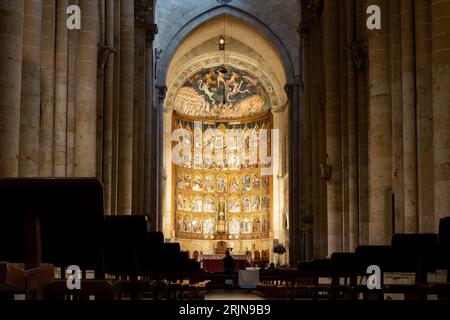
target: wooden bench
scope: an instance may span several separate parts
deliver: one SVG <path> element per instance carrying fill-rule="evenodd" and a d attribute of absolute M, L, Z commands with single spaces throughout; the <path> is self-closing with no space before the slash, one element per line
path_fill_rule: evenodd
<path fill-rule="evenodd" d="M 103 237 L 100 231 L 103 225 L 104 214 L 103 209 L 103 185 L 95 179 L 55 178 L 17 178 L 15 179 L 0 179 L 0 211 L 4 223 L 0 224 L 0 251 L 3 260 L 14 262 L 25 262 L 25 264 L 37 265 L 43 261 L 50 263 L 61 270 L 62 279 L 54 279 L 53 283 L 45 288 L 45 294 L 46 298 L 64 299 L 69 297 L 86 297 L 90 294 L 105 295 L 109 296 L 113 289 L 113 284 L 104 281 L 103 254 Z M 82 283 L 82 291 L 72 291 L 68 289 L 65 277 L 65 269 L 72 265 L 79 266 L 83 271 L 92 270 L 95 274 L 95 282 Z"/>

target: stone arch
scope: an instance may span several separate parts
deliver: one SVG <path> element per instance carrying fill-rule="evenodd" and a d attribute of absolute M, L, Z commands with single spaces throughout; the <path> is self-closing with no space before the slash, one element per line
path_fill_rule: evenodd
<path fill-rule="evenodd" d="M 263 34 L 274 46 L 278 52 L 282 60 L 285 70 L 287 83 L 291 83 L 295 81 L 295 76 L 299 74 L 299 63 L 294 63 L 292 50 L 290 51 L 276 33 L 260 19 L 238 8 L 226 5 L 211 8 L 205 11 L 204 7 L 194 10 L 195 16 L 177 31 L 169 41 L 167 46 L 162 53 L 159 65 L 156 84 L 163 87 L 165 84 L 168 67 L 175 52 L 179 44 L 195 29 L 205 22 L 220 15 L 227 14 L 242 20 Z"/>

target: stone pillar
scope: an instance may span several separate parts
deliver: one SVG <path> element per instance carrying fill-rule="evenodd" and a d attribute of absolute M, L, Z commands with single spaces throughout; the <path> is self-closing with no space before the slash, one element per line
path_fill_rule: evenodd
<path fill-rule="evenodd" d="M 404 181 L 403 158 L 403 125 L 402 88 L 402 48 L 401 25 L 401 1 L 390 1 L 390 15 L 391 53 L 391 83 L 392 125 L 392 163 L 393 173 L 392 171 L 395 215 L 394 217 L 395 221 L 394 232 L 399 233 L 404 233 L 405 229 L 404 202 Z"/>
<path fill-rule="evenodd" d="M 328 182 L 327 192 L 328 198 L 328 256 L 335 252 L 342 252 L 343 248 L 342 184 L 342 152 L 341 129 L 341 111 L 340 100 L 339 43 L 340 39 L 339 26 L 339 1 L 328 1 L 324 3 L 324 51 L 326 106 L 325 105 L 326 113 L 327 153 L 329 158 L 329 162 L 333 168 L 331 178 Z"/>
<path fill-rule="evenodd" d="M 99 14 L 98 43 L 97 83 L 96 112 L 97 113 L 96 122 L 96 175 L 99 180 L 103 181 L 103 160 L 104 138 L 104 125 L 105 93 L 105 69 L 109 54 L 109 50 L 105 43 L 105 5 L 106 7 L 105 0 L 99 0 L 99 6 L 98 10 Z"/>
<path fill-rule="evenodd" d="M 433 135 L 434 157 L 434 175 L 435 179 L 434 190 L 435 212 L 435 232 L 438 232 L 439 220 L 444 217 L 450 216 L 450 113 L 449 103 L 450 99 L 450 34 L 449 30 L 450 22 L 450 0 L 432 0 L 431 4 L 432 22 L 432 61 L 433 83 Z"/>
<path fill-rule="evenodd" d="M 68 66 L 67 111 L 67 147 L 66 156 L 67 176 L 72 177 L 74 174 L 74 154 L 75 132 L 75 124 L 76 120 L 75 117 L 76 95 L 76 53 L 78 33 L 77 30 L 71 30 L 68 34 Z M 70 5 L 78 3 L 78 0 L 70 0 L 69 3 Z"/>
<path fill-rule="evenodd" d="M 339 72 L 340 94 L 340 108 L 341 130 L 341 161 L 342 165 L 341 176 L 341 191 L 342 225 L 342 249 L 345 253 L 349 251 L 350 230 L 349 197 L 349 148 L 348 133 L 349 129 L 348 124 L 348 74 L 346 48 L 347 34 L 347 19 L 346 12 L 348 3 L 345 1 L 341 1 L 339 7 L 339 43 L 338 47 L 339 53 Z"/>
<path fill-rule="evenodd" d="M 365 245 L 369 244 L 369 200 L 368 145 L 368 61 L 366 23 L 366 1 L 356 1 L 356 19 L 355 23 L 356 29 L 356 42 L 353 48 L 353 58 L 356 71 L 357 117 L 358 121 L 357 124 L 358 164 L 358 190 L 359 224 L 359 245 Z"/>
<path fill-rule="evenodd" d="M 157 137 L 156 144 L 154 140 L 151 146 L 151 159 L 156 161 L 151 164 L 153 194 L 155 201 L 151 209 L 154 213 L 156 218 L 155 225 L 156 230 L 161 231 L 163 226 L 162 204 L 163 184 L 163 151 L 163 120 L 164 102 L 167 92 L 167 86 L 156 86 L 156 98 L 157 100 L 152 111 L 151 120 L 151 128 L 152 136 Z"/>
<path fill-rule="evenodd" d="M 154 75 L 153 52 L 153 43 L 154 37 L 158 32 L 157 25 L 150 23 L 151 19 L 147 16 L 147 21 L 148 25 L 146 30 L 145 63 L 146 70 L 145 79 L 146 106 L 145 111 L 145 135 L 144 158 L 144 201 L 144 214 L 149 217 L 151 229 L 156 231 L 157 227 L 156 223 L 157 219 L 156 204 L 156 193 L 153 187 L 155 183 L 152 179 L 152 168 L 156 161 L 152 146 L 155 144 L 152 128 L 152 117 L 158 105 L 155 105 L 155 92 Z M 171 235 L 165 235 L 169 237 Z"/>
<path fill-rule="evenodd" d="M 304 215 L 301 223 L 305 233 L 303 238 L 301 259 L 309 261 L 317 250 L 313 238 L 314 234 L 313 231 L 314 216 L 313 209 L 313 178 L 313 170 L 312 133 L 313 128 L 312 115 L 314 108 L 312 104 L 311 83 L 312 76 L 311 59 L 311 50 L 312 46 L 311 39 L 311 26 L 312 22 L 303 17 L 302 22 L 299 27 L 299 31 L 301 40 L 300 47 L 300 53 L 304 59 L 302 60 L 303 68 L 304 94 L 304 143 L 304 152 L 303 154 L 305 167 L 304 168 L 304 183 L 305 187 L 304 200 Z"/>
<path fill-rule="evenodd" d="M 20 133 L 19 176 L 24 177 L 36 177 L 39 173 L 39 141 L 40 109 L 41 53 L 41 34 L 42 4 L 42 0 L 31 0 L 25 1 L 24 18 L 23 50 L 21 98 L 20 123 Z"/>
<path fill-rule="evenodd" d="M 311 64 L 311 104 L 312 138 L 311 149 L 313 159 L 312 168 L 313 220 L 313 232 L 314 258 L 323 258 L 327 256 L 328 247 L 327 212 L 326 208 L 327 204 L 327 200 L 326 181 L 320 179 L 320 164 L 326 163 L 325 115 L 323 93 L 323 64 L 322 31 L 319 14 L 315 16 L 313 24 L 310 28 L 311 45 L 310 62 L 305 59 L 304 64 Z M 314 9 L 313 12 L 321 12 Z"/>
<path fill-rule="evenodd" d="M 108 50 L 104 77 L 105 77 L 104 100 L 104 117 L 103 122 L 104 126 L 103 139 L 103 158 L 102 173 L 104 189 L 105 205 L 105 214 L 112 214 L 111 202 L 112 182 L 112 176 L 113 172 L 112 167 L 113 121 L 114 97 L 113 98 L 114 88 L 114 59 L 115 53 L 113 49 L 115 45 L 114 38 L 114 12 L 115 10 L 113 1 L 105 1 L 105 42 L 107 50 Z"/>
<path fill-rule="evenodd" d="M 302 233 L 306 231 L 302 223 L 305 217 L 304 200 L 305 185 L 304 182 L 304 159 L 305 155 L 304 150 L 304 106 L 302 102 L 302 94 L 303 90 L 300 79 L 296 79 L 296 83 L 288 84 L 285 88 L 289 103 L 289 261 L 290 265 L 295 265 L 297 261 L 304 258 L 302 239 Z"/>
<path fill-rule="evenodd" d="M 403 154 L 404 186 L 405 220 L 405 232 L 410 233 L 418 233 L 418 207 L 417 184 L 417 138 L 416 119 L 415 78 L 414 17 L 414 1 L 408 0 L 401 0 L 401 20 L 402 26 L 401 30 L 402 74 L 402 98 L 403 120 Z"/>
<path fill-rule="evenodd" d="M 55 16 L 56 0 L 43 0 L 42 15 L 42 31 L 41 54 L 41 107 L 40 130 L 40 149 L 39 172 L 39 176 L 44 177 L 53 177 L 54 142 L 53 140 L 54 134 L 54 97 L 55 63 L 55 30 L 56 18 Z"/>
<path fill-rule="evenodd" d="M 145 172 L 145 147 L 146 137 L 145 133 L 146 121 L 146 90 L 147 92 L 146 83 L 146 49 L 148 39 L 146 38 L 147 29 L 151 29 L 151 20 L 149 16 L 151 12 L 145 1 L 138 1 L 135 5 L 135 63 L 134 68 L 135 72 L 134 81 L 134 100 L 135 100 L 133 133 L 134 137 L 133 142 L 133 196 L 132 207 L 134 213 L 144 214 Z"/>
<path fill-rule="evenodd" d="M 24 0 L 16 1 L 0 0 L 0 40 L 2 44 L 2 52 L 0 56 L 0 152 L 0 177 L 14 177 L 18 176 L 19 158 L 20 105 L 21 95 L 22 55 L 22 40 L 24 13 Z"/>
<path fill-rule="evenodd" d="M 392 138 L 390 74 L 390 64 L 389 11 L 389 0 L 374 0 L 372 4 L 380 6 L 382 13 L 382 30 L 369 31 L 369 154 L 369 241 L 371 245 L 386 244 L 390 242 L 392 228 L 391 223 L 392 181 L 392 157 L 391 142 Z"/>
<path fill-rule="evenodd" d="M 120 91 L 119 120 L 118 124 L 119 128 L 118 151 L 118 195 L 117 210 L 118 214 L 131 214 L 132 208 L 132 174 L 133 148 L 133 110 L 134 106 L 133 95 L 134 71 L 134 3 L 122 1 L 120 4 L 121 23 L 120 30 Z"/>
<path fill-rule="evenodd" d="M 432 49 L 431 30 L 431 2 L 428 0 L 416 0 L 415 5 L 415 12 L 416 22 L 415 26 L 416 44 L 415 48 L 416 52 L 416 81 L 417 103 L 417 155 L 418 177 L 419 229 L 420 233 L 430 233 L 434 232 L 434 196 L 433 192 L 434 188 L 433 141 L 433 110 L 430 106 L 430 101 L 432 101 L 432 68 L 431 53 Z"/>
<path fill-rule="evenodd" d="M 78 31 L 77 56 L 77 80 L 76 121 L 74 175 L 78 177 L 96 177 L 96 106 L 97 84 L 97 43 L 99 18 L 98 11 L 98 0 L 79 0 L 81 10 L 83 14 L 82 26 L 82 30 Z"/>
<path fill-rule="evenodd" d="M 359 216 L 358 181 L 358 139 L 357 124 L 358 120 L 356 85 L 356 79 L 355 68 L 353 58 L 353 51 L 349 49 L 354 45 L 356 39 L 355 28 L 355 20 L 356 10 L 354 1 L 348 1 L 346 8 L 346 43 L 348 48 L 346 52 L 347 92 L 347 111 L 348 139 L 348 160 L 349 214 L 349 250 L 352 251 L 359 245 Z"/>
<path fill-rule="evenodd" d="M 54 159 L 54 176 L 59 177 L 65 177 L 67 174 L 66 158 L 67 144 L 67 96 L 68 88 L 67 84 L 68 78 L 68 30 L 66 26 L 67 15 L 66 11 L 69 4 L 69 0 L 57 0 L 56 15 L 56 45 L 55 68 L 55 115 L 54 126 L 55 124 L 54 143 L 55 152 Z"/>

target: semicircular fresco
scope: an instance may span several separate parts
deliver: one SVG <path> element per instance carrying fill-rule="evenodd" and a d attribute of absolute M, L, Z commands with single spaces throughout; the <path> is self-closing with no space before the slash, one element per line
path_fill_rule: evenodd
<path fill-rule="evenodd" d="M 222 119 L 237 119 L 261 114 L 270 110 L 270 99 L 265 88 L 259 79 L 248 72 L 229 66 L 216 66 L 198 71 L 186 80 L 177 93 L 173 106 L 174 110 L 184 115 L 201 118 Z"/>

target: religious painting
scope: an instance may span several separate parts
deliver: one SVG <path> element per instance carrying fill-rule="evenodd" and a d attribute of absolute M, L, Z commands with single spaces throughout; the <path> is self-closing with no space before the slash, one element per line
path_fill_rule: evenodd
<path fill-rule="evenodd" d="M 183 232 L 190 232 L 192 231 L 192 227 L 191 223 L 189 219 L 185 217 L 183 220 Z"/>
<path fill-rule="evenodd" d="M 184 83 L 177 93 L 174 103 L 174 110 L 184 115 L 217 119 L 218 118 L 241 118 L 264 113 L 270 109 L 270 98 L 262 82 L 253 75 L 248 72 L 229 66 L 218 66 L 201 70 L 194 74 L 189 78 Z"/>
<path fill-rule="evenodd" d="M 176 179 L 177 188 L 179 189 L 183 189 L 184 187 L 184 177 L 182 173 L 178 173 Z"/>
<path fill-rule="evenodd" d="M 199 192 L 203 190 L 203 181 L 202 176 L 198 175 L 196 175 L 192 181 L 192 190 L 195 191 Z"/>
<path fill-rule="evenodd" d="M 183 196 L 183 210 L 186 211 L 191 211 L 191 201 L 189 197 L 185 196 L 184 198 Z"/>
<path fill-rule="evenodd" d="M 233 154 L 229 156 L 229 160 L 228 165 L 230 169 L 234 169 L 235 170 L 240 168 L 240 158 L 237 154 Z"/>
<path fill-rule="evenodd" d="M 252 199 L 252 211 L 254 212 L 258 212 L 260 209 L 260 198 L 257 194 L 257 196 L 253 196 Z"/>
<path fill-rule="evenodd" d="M 200 153 L 195 153 L 194 156 L 194 169 L 202 169 L 203 167 L 203 163 L 202 154 Z"/>
<path fill-rule="evenodd" d="M 260 189 L 260 177 L 258 175 L 254 175 L 253 178 L 253 188 L 257 190 Z"/>
<path fill-rule="evenodd" d="M 233 213 L 237 213 L 240 212 L 240 201 L 238 197 L 231 197 L 229 201 L 229 211 Z"/>
<path fill-rule="evenodd" d="M 207 196 L 204 201 L 204 212 L 208 212 L 209 213 L 215 212 L 215 201 L 213 197 Z"/>
<path fill-rule="evenodd" d="M 202 198 L 200 197 L 195 197 L 193 202 L 193 206 L 192 211 L 197 212 L 202 212 L 203 208 L 201 207 L 203 207 L 202 202 Z"/>
<path fill-rule="evenodd" d="M 270 185 L 269 177 L 267 176 L 261 176 L 261 183 L 262 189 L 268 189 Z"/>
<path fill-rule="evenodd" d="M 262 198 L 262 210 L 264 211 L 268 211 L 270 208 L 270 198 L 267 196 L 265 194 Z"/>
<path fill-rule="evenodd" d="M 228 149 L 238 149 L 239 145 L 239 130 L 235 130 L 237 129 L 235 127 L 228 132 L 227 139 L 227 145 Z"/>
<path fill-rule="evenodd" d="M 205 169 L 209 169 L 213 168 L 214 162 L 215 164 L 215 160 L 212 156 L 208 155 L 205 155 L 203 159 L 203 165 Z"/>
<path fill-rule="evenodd" d="M 229 233 L 232 234 L 239 234 L 240 230 L 240 225 L 238 220 L 234 218 L 230 221 L 229 228 Z"/>
<path fill-rule="evenodd" d="M 243 183 L 243 191 L 246 191 L 247 192 L 251 190 L 251 176 L 249 175 L 245 175 L 242 177 Z"/>
<path fill-rule="evenodd" d="M 262 231 L 263 233 L 268 232 L 269 232 L 269 222 L 267 218 L 265 216 L 262 220 Z"/>
<path fill-rule="evenodd" d="M 214 176 L 208 175 L 206 177 L 205 175 L 205 180 L 204 185 L 205 191 L 210 193 L 214 192 L 215 187 L 215 183 Z"/>
<path fill-rule="evenodd" d="M 227 180 L 226 176 L 221 175 L 217 177 L 217 191 L 221 193 L 226 192 L 227 190 Z"/>
<path fill-rule="evenodd" d="M 253 232 L 256 233 L 260 233 L 261 231 L 261 224 L 259 218 L 255 218 L 254 220 L 253 218 L 253 222 L 252 224 L 253 228 Z"/>
<path fill-rule="evenodd" d="M 183 231 L 183 220 L 180 218 L 178 218 L 177 221 L 177 231 Z"/>
<path fill-rule="evenodd" d="M 212 219 L 206 219 L 203 223 L 203 233 L 206 234 L 210 234 L 214 233 L 214 223 Z"/>
<path fill-rule="evenodd" d="M 199 222 L 195 217 L 192 221 L 192 232 L 197 233 L 202 233 L 202 226 L 201 222 Z"/>
<path fill-rule="evenodd" d="M 251 224 L 247 218 L 246 218 L 242 221 L 241 226 L 241 233 L 246 234 L 251 233 L 252 231 Z"/>
<path fill-rule="evenodd" d="M 250 212 L 251 210 L 250 198 L 248 197 L 243 197 L 243 207 L 245 212 Z"/>
<path fill-rule="evenodd" d="M 233 192 L 239 192 L 240 190 L 240 181 L 239 177 L 235 176 L 232 176 L 230 182 L 230 191 Z"/>
<path fill-rule="evenodd" d="M 184 188 L 186 189 L 190 189 L 191 187 L 191 176 L 189 174 L 185 174 L 187 175 L 184 175 Z"/>
<path fill-rule="evenodd" d="M 183 210 L 183 196 L 180 194 L 178 194 L 177 197 L 177 209 L 179 210 Z"/>

